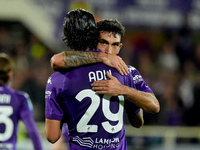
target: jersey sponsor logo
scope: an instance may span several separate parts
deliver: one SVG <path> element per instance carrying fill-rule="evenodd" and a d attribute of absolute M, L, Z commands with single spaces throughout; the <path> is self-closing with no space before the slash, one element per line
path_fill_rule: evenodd
<path fill-rule="evenodd" d="M 73 141 L 77 142 L 80 146 L 82 146 L 94 149 L 99 149 L 99 150 L 107 148 L 115 148 L 119 147 L 120 144 L 118 143 L 120 143 L 119 138 L 105 139 L 107 138 L 97 138 L 94 140 L 89 137 L 85 137 L 81 138 L 78 136 L 74 137 L 73 136 Z"/>
<path fill-rule="evenodd" d="M 89 137 L 85 137 L 81 139 L 79 136 L 75 136 L 77 137 L 73 137 L 73 141 L 75 141 L 80 145 L 86 147 L 92 148 L 92 146 L 94 143 L 94 141 Z"/>
<path fill-rule="evenodd" d="M 134 84 L 138 84 L 136 83 L 143 81 L 143 79 L 141 75 L 135 75 L 133 78 Z"/>
<path fill-rule="evenodd" d="M 89 82 L 92 82 L 100 80 L 107 80 L 106 74 L 106 70 L 98 70 L 100 71 L 91 72 L 93 71 L 89 72 L 88 76 L 89 78 Z M 108 70 L 111 75 L 112 75 L 111 70 Z"/>

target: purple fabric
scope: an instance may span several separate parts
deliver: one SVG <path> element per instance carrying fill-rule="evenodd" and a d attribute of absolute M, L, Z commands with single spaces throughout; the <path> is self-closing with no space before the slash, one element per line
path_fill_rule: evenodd
<path fill-rule="evenodd" d="M 101 63 L 83 67 L 75 69 L 69 72 L 64 74 L 57 72 L 51 75 L 48 80 L 46 88 L 46 108 L 45 112 L 46 118 L 50 119 L 59 120 L 63 122 L 68 124 L 69 134 L 69 149 L 73 150 L 78 149 L 78 150 L 91 149 L 119 150 L 127 150 L 126 144 L 124 124 L 123 120 L 124 114 L 124 108 L 127 104 L 131 102 L 126 99 L 122 96 L 115 97 L 111 97 L 108 95 L 99 95 L 94 92 L 91 88 L 91 83 L 97 80 L 106 80 L 106 72 L 107 70 L 114 76 L 123 84 L 133 88 L 137 88 L 142 91 L 147 92 L 152 92 L 150 88 L 146 84 L 140 76 L 139 72 L 131 66 L 130 68 L 130 72 L 127 76 L 123 76 L 118 73 L 116 69 L 107 66 Z M 134 107 L 136 114 L 139 109 L 138 107 Z"/>

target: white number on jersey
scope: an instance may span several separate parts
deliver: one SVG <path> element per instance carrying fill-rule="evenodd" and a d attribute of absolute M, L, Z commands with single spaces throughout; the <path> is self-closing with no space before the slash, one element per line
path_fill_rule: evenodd
<path fill-rule="evenodd" d="M 0 141 L 5 141 L 9 139 L 12 135 L 14 129 L 14 125 L 12 120 L 8 117 L 11 116 L 13 113 L 13 107 L 11 106 L 0 106 L 0 123 L 6 124 L 5 125 L 5 131 L 4 133 L 0 133 Z"/>
<path fill-rule="evenodd" d="M 76 98 L 78 101 L 82 101 L 84 98 L 88 97 L 91 99 L 91 103 L 87 110 L 80 120 L 77 125 L 77 131 L 80 132 L 98 132 L 98 125 L 90 125 L 88 124 L 90 120 L 93 116 L 94 114 L 97 110 L 100 105 L 100 97 L 93 91 L 89 89 L 87 89 L 82 91 L 77 94 Z M 123 96 L 119 96 L 119 109 L 117 113 L 112 113 L 110 110 L 110 100 L 111 96 L 105 95 L 104 96 L 102 102 L 102 111 L 104 115 L 108 120 L 113 121 L 117 121 L 119 122 L 115 125 L 111 125 L 109 121 L 103 122 L 102 123 L 103 128 L 109 133 L 115 133 L 119 132 L 122 128 L 123 124 L 123 112 L 124 102 L 124 98 Z"/>

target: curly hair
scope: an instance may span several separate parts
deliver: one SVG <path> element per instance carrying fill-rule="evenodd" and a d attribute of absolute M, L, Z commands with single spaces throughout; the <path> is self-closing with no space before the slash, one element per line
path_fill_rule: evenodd
<path fill-rule="evenodd" d="M 94 17 L 91 13 L 83 9 L 75 9 L 67 13 L 66 17 L 64 18 L 63 29 L 64 35 L 63 40 L 65 43 L 70 49 L 84 51 L 87 49 L 91 49 L 89 50 L 95 49 L 98 43 L 99 35 Z"/>
<path fill-rule="evenodd" d="M 118 34 L 122 37 L 121 38 L 124 36 L 125 32 L 125 27 L 116 19 L 105 19 L 101 20 L 97 22 L 97 26 L 99 33 L 103 31 L 113 32 L 112 33 L 114 36 L 117 34 Z"/>

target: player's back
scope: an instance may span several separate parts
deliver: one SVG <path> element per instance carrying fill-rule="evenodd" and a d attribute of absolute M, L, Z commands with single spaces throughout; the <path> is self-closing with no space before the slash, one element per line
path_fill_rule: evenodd
<path fill-rule="evenodd" d="M 62 108 L 64 114 L 63 121 L 68 123 L 69 130 L 70 134 L 71 146 L 72 149 L 78 148 L 77 145 L 87 148 L 96 149 L 101 149 L 116 150 L 121 149 L 126 150 L 126 145 L 125 134 L 123 121 L 124 111 L 124 96 L 113 97 L 106 95 L 99 95 L 91 89 L 91 85 L 94 81 L 101 80 L 106 80 L 106 71 L 107 71 L 114 76 L 123 84 L 127 84 L 127 77 L 123 76 L 118 73 L 116 69 L 111 68 L 101 63 L 83 67 L 76 69 L 64 74 L 63 90 L 59 96 L 60 101 Z"/>
<path fill-rule="evenodd" d="M 11 150 L 16 149 L 17 134 L 18 122 L 21 119 L 27 115 L 28 115 L 33 112 L 31 110 L 30 112 L 32 106 L 28 104 L 28 95 L 25 93 L 18 91 L 16 91 L 4 85 L 1 85 L 0 88 L 0 149 L 6 149 Z"/>

